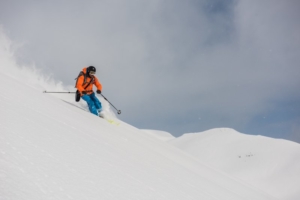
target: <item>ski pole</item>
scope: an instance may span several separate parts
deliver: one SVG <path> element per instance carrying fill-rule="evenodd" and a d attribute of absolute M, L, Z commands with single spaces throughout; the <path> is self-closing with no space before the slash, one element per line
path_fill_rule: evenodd
<path fill-rule="evenodd" d="M 102 97 L 112 106 L 116 109 L 118 114 L 121 114 L 121 110 L 118 110 L 106 97 L 101 94 Z M 64 93 L 68 94 L 73 93 L 77 93 L 75 92 L 55 92 L 43 91 L 43 93 Z"/>
<path fill-rule="evenodd" d="M 100 94 L 106 101 L 116 109 L 118 114 L 121 114 L 121 110 L 119 110 L 109 101 L 108 100 L 106 97 L 101 94 Z"/>
<path fill-rule="evenodd" d="M 43 91 L 43 93 L 77 93 L 75 92 L 55 92 Z"/>

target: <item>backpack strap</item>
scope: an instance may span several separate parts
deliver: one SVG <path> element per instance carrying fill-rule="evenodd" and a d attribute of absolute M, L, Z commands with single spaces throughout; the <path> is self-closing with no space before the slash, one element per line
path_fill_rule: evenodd
<path fill-rule="evenodd" d="M 84 89 L 88 89 L 87 88 L 90 84 L 94 82 L 94 75 L 91 79 L 91 81 L 86 85 L 88 86 L 84 87 Z M 84 84 L 83 83 L 83 85 L 84 85 Z"/>

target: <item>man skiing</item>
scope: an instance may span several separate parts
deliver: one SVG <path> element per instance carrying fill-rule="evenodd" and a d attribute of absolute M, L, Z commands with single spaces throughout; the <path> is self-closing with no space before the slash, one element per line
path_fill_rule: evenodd
<path fill-rule="evenodd" d="M 97 69 L 93 66 L 89 66 L 82 69 L 77 79 L 76 86 L 78 95 L 80 95 L 83 100 L 87 102 L 90 112 L 98 116 L 100 116 L 100 112 L 102 111 L 102 107 L 101 103 L 97 97 L 96 96 L 93 90 L 93 85 L 97 86 L 97 91 L 95 91 L 99 94 L 101 94 L 102 89 L 102 85 L 101 84 L 95 75 Z"/>

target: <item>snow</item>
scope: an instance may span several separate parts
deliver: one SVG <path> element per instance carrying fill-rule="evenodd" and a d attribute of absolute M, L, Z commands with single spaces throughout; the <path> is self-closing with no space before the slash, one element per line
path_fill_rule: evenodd
<path fill-rule="evenodd" d="M 176 138 L 171 134 L 167 132 L 163 131 L 156 130 L 144 129 L 143 130 L 143 131 L 152 136 L 160 140 L 164 141 L 168 141 L 174 139 Z"/>
<path fill-rule="evenodd" d="M 300 192 L 299 188 L 300 182 L 300 145 L 290 141 L 259 136 L 248 135 L 240 133 L 232 129 L 224 128 L 214 129 L 199 133 L 192 133 L 186 134 L 169 142 L 187 152 L 212 167 L 227 173 L 265 191 L 281 200 L 295 200 L 300 199 Z"/>
<path fill-rule="evenodd" d="M 273 199 L 272 197 L 233 178 L 204 165 L 197 160 L 178 149 L 166 143 L 159 142 L 146 134 L 142 131 L 123 122 L 118 126 L 111 124 L 104 120 L 57 98 L 30 87 L 6 75 L 1 72 L 0 97 L 1 114 L 0 119 L 0 175 L 1 179 L 0 192 L 0 199 L 33 199 L 119 199 L 201 199 Z"/>
<path fill-rule="evenodd" d="M 44 90 L 65 91 L 75 89 L 71 86 L 66 87 L 44 76 L 32 66 L 18 66 L 11 47 L 11 42 L 0 32 L 0 84 L 0 200 L 65 200 L 69 199 L 80 200 L 94 200 L 98 199 L 113 200 L 186 200 L 276 200 L 273 193 L 267 193 L 259 187 L 221 170 L 216 166 L 211 166 L 209 160 L 200 159 L 167 142 L 158 140 L 157 132 L 153 134 L 136 128 L 115 118 L 120 124 L 112 124 L 88 112 L 84 102 L 76 103 L 73 95 L 52 95 L 43 93 Z M 110 117 L 114 117 L 107 103 L 102 99 L 105 110 Z M 171 138 L 169 134 L 164 133 L 164 138 Z M 245 156 L 243 152 L 239 152 L 239 156 Z M 293 154 L 295 160 L 299 156 Z M 253 151 L 254 156 L 258 152 Z M 285 162 L 293 158 L 289 157 Z M 278 169 L 273 167 L 273 171 Z"/>

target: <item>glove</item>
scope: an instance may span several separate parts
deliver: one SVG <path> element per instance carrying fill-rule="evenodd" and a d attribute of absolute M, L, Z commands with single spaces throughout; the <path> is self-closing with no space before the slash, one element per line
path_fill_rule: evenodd
<path fill-rule="evenodd" d="M 85 95 L 88 93 L 86 91 L 82 91 L 82 94 Z"/>
<path fill-rule="evenodd" d="M 97 90 L 97 92 L 96 90 L 97 94 L 101 94 L 101 90 Z"/>

